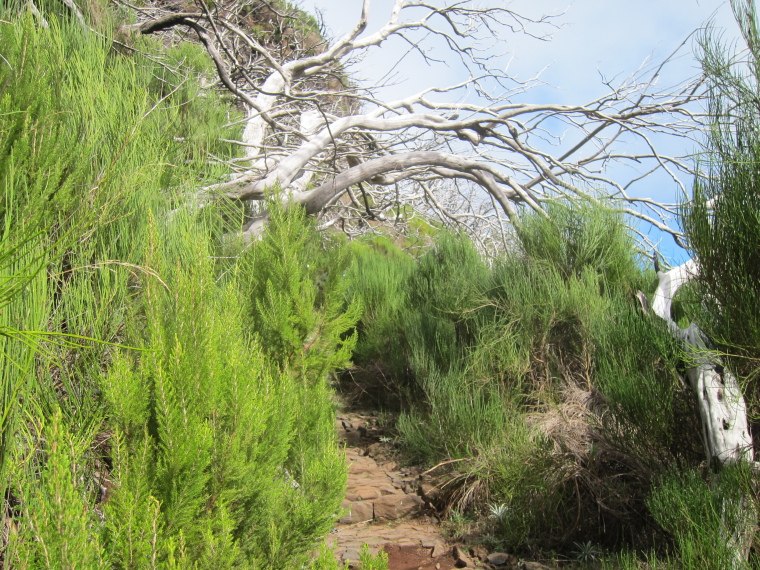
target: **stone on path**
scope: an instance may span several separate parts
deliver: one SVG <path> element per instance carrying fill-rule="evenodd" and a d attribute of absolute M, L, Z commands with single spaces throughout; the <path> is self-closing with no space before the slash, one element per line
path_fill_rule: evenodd
<path fill-rule="evenodd" d="M 379 522 L 384 522 L 396 520 L 412 514 L 418 513 L 423 504 L 422 498 L 415 494 L 405 494 L 403 495 L 388 495 L 380 498 L 374 501 L 374 518 Z"/>
<path fill-rule="evenodd" d="M 456 567 L 461 568 L 474 568 L 474 564 L 468 553 L 460 546 L 455 546 L 453 551 L 456 562 Z"/>
<path fill-rule="evenodd" d="M 517 560 L 514 556 L 504 553 L 495 552 L 490 554 L 486 557 L 486 561 L 491 564 L 495 566 L 512 566 L 516 564 Z"/>
<path fill-rule="evenodd" d="M 374 516 L 373 504 L 370 502 L 357 501 L 349 504 L 348 509 L 349 512 L 340 519 L 339 520 L 339 524 L 356 524 L 373 520 Z"/>
<path fill-rule="evenodd" d="M 327 545 L 335 548 L 336 555 L 341 562 L 356 565 L 363 544 L 367 544 L 374 553 L 383 548 L 393 548 L 396 556 L 406 557 L 423 553 L 426 561 L 421 567 L 433 569 L 438 561 L 442 562 L 439 568 L 451 568 L 454 560 L 442 558 L 450 551 L 436 526 L 425 517 L 418 518 L 424 505 L 423 499 L 417 494 L 419 478 L 413 469 L 400 469 L 395 462 L 387 460 L 391 447 L 371 435 L 378 430 L 364 425 L 370 417 L 339 417 L 337 427 L 340 435 L 346 443 L 346 461 L 348 468 L 347 492 L 343 505 L 346 511 L 333 532 L 326 539 Z M 367 448 L 372 448 L 368 455 Z"/>

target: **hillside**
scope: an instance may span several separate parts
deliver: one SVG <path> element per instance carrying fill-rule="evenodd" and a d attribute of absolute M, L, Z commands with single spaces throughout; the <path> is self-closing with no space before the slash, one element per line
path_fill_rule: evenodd
<path fill-rule="evenodd" d="M 355 525 L 343 502 L 362 502 L 356 481 L 347 486 L 346 454 L 334 425 L 341 413 L 341 436 L 363 432 L 365 448 L 348 452 L 356 464 L 382 464 L 396 491 L 376 491 L 376 504 L 414 502 L 451 542 L 510 554 L 504 560 L 539 560 L 558 568 L 755 568 L 756 495 L 751 465 L 706 462 L 700 411 L 684 377 L 692 362 L 664 320 L 641 306 L 637 292 L 652 293 L 662 278 L 640 254 L 627 217 L 595 199 L 557 199 L 533 212 L 524 203 L 506 247 L 497 254 L 471 231 L 452 230 L 417 204 L 383 203 L 378 173 L 353 185 L 356 191 L 330 203 L 354 213 L 321 215 L 275 184 L 257 205 L 229 188 L 247 183 L 270 145 L 278 161 L 289 143 L 281 132 L 264 136 L 261 149 L 239 144 L 252 120 L 249 105 L 221 79 L 207 47 L 153 17 L 195 19 L 197 6 L 163 2 L 132 9 L 91 2 L 73 10 L 67 4 L 5 5 L 0 11 L 0 208 L 0 338 L 2 385 L 0 468 L 4 501 L 0 562 L 3 568 L 185 568 L 338 569 L 335 554 L 324 542 L 338 524 Z M 272 54 L 320 56 L 327 48 L 316 21 L 284 3 L 259 1 L 237 8 L 238 22 Z M 754 333 L 727 335 L 723 307 L 735 306 L 736 289 L 716 307 L 699 300 L 706 287 L 702 281 L 679 292 L 675 306 L 678 323 L 702 319 L 743 382 L 754 377 Z M 335 66 L 328 74 L 305 78 L 299 89 L 319 89 L 313 99 L 347 115 L 359 109 L 357 87 Z M 371 163 L 383 137 L 362 132 L 335 146 L 333 162 L 345 171 Z M 305 102 L 293 94 L 276 120 L 298 139 L 292 110 Z M 730 246 L 752 262 L 756 235 L 748 229 Z M 330 177 L 316 168 L 303 193 L 324 188 Z M 365 569 L 386 567 L 383 556 L 363 555 Z M 754 413 L 756 394 L 747 387 L 744 395 Z M 258 57 L 251 44 L 240 59 Z"/>

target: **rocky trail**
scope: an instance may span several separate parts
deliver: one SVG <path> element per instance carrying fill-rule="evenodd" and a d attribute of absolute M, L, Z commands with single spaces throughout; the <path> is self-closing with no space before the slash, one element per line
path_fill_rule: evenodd
<path fill-rule="evenodd" d="M 373 554 L 383 549 L 389 556 L 389 570 L 448 570 L 456 568 L 504 569 L 509 568 L 548 568 L 534 563 L 519 562 L 513 556 L 499 553 L 489 553 L 481 547 L 470 550 L 460 545 L 449 544 L 442 534 L 436 514 L 429 502 L 430 487 L 424 484 L 420 472 L 414 468 L 400 467 L 394 459 L 393 447 L 373 416 L 345 413 L 337 417 L 337 430 L 344 442 L 348 467 L 348 480 L 347 491 L 343 506 L 347 511 L 327 538 L 328 545 L 333 547 L 340 562 L 349 564 L 349 568 L 359 568 L 359 553 L 365 543 Z"/>

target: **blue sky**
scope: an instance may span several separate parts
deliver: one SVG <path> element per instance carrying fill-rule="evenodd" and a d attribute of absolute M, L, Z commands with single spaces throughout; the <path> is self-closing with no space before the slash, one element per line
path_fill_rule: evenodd
<path fill-rule="evenodd" d="M 728 38 L 738 35 L 728 0 L 534 0 L 514 0 L 504 4 L 517 13 L 536 18 L 545 15 L 555 15 L 553 21 L 559 28 L 553 31 L 551 41 L 541 41 L 517 34 L 504 39 L 504 46 L 499 46 L 514 75 L 522 77 L 531 76 L 546 68 L 541 77 L 556 86 L 558 98 L 578 101 L 600 91 L 600 71 L 607 77 L 630 74 L 648 58 L 658 61 L 667 56 L 696 29 L 712 20 L 718 28 L 726 29 Z M 311 12 L 320 10 L 329 29 L 335 37 L 346 33 L 355 23 L 361 8 L 361 0 L 301 0 L 299 5 Z M 415 57 L 397 67 L 404 80 L 400 93 L 410 93 L 446 78 L 457 79 L 442 66 L 428 68 Z M 368 79 L 381 77 L 395 61 L 394 55 L 402 55 L 407 50 L 402 41 L 372 52 L 361 69 Z M 368 33 L 385 22 L 393 4 L 392 0 L 373 0 Z M 684 77 L 696 73 L 697 65 L 688 46 L 677 67 Z M 550 32 L 548 27 L 537 31 Z"/>
<path fill-rule="evenodd" d="M 526 102 L 585 103 L 606 92 L 602 79 L 622 79 L 649 62 L 658 62 L 669 56 L 683 41 L 687 42 L 677 59 L 670 64 L 662 81 L 672 85 L 698 74 L 699 66 L 693 55 L 694 42 L 691 33 L 711 21 L 729 42 L 739 37 L 728 0 L 516 0 L 505 4 L 517 13 L 534 18 L 553 14 L 556 28 L 535 28 L 536 33 L 552 33 L 551 41 L 544 41 L 518 34 L 504 38 L 504 45 L 494 46 L 494 51 L 513 76 L 527 79 L 538 74 L 547 85 L 534 90 L 522 97 Z M 417 92 L 427 87 L 453 84 L 464 79 L 456 67 L 441 64 L 428 66 L 419 56 L 409 55 L 397 63 L 408 50 L 405 43 L 398 41 L 371 51 L 354 72 L 366 81 L 377 82 L 394 66 L 394 85 L 381 93 L 385 99 L 393 99 Z M 328 29 L 335 36 L 340 36 L 354 25 L 361 8 L 361 0 L 301 0 L 300 5 L 308 11 L 320 10 Z M 367 31 L 371 32 L 387 21 L 393 0 L 374 0 Z M 677 201 L 677 187 L 670 181 L 654 179 L 652 183 L 650 196 L 670 202 Z M 697 150 L 695 142 L 680 141 L 662 141 L 670 154 L 688 154 Z M 675 263 L 682 261 L 688 255 L 663 241 L 663 249 Z"/>

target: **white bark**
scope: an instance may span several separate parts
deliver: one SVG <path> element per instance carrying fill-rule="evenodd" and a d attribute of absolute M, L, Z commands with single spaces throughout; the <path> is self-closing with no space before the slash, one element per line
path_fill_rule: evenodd
<path fill-rule="evenodd" d="M 257 108 L 250 108 L 248 111 L 249 117 L 242 135 L 242 141 L 245 145 L 244 149 L 247 156 L 251 158 L 255 157 L 263 146 L 264 141 L 268 126 L 266 122 L 263 118 L 263 114 L 271 112 L 277 100 L 276 93 L 282 92 L 285 82 L 283 76 L 279 73 L 275 72 L 270 75 L 262 86 L 262 91 L 256 98 Z"/>
<path fill-rule="evenodd" d="M 686 375 L 697 402 L 702 431 L 701 435 L 708 463 L 718 473 L 722 466 L 743 463 L 754 464 L 753 448 L 748 423 L 746 402 L 738 382 L 734 375 L 723 366 L 721 356 L 709 346 L 709 341 L 696 324 L 692 323 L 685 329 L 678 326 L 672 318 L 671 310 L 673 299 L 680 288 L 698 273 L 698 265 L 694 260 L 689 261 L 667 272 L 657 271 L 658 284 L 651 306 L 653 312 L 666 321 L 673 336 L 681 341 L 688 358 Z M 734 553 L 732 568 L 742 568 L 746 564 L 756 519 L 747 497 L 740 497 L 737 503 L 724 503 L 723 517 L 725 540 Z"/>
<path fill-rule="evenodd" d="M 205 192 L 242 200 L 260 200 L 277 184 L 291 200 L 304 203 L 323 218 L 323 224 L 338 216 L 342 227 L 361 228 L 364 219 L 381 220 L 384 212 L 401 202 L 444 223 L 469 224 L 479 239 L 504 244 L 504 222 L 515 223 L 523 205 L 539 211 L 545 202 L 562 198 L 603 200 L 678 238 L 681 234 L 667 226 L 677 208 L 629 195 L 629 190 L 643 175 L 636 174 L 627 182 L 609 180 L 602 172 L 608 161 L 650 164 L 645 170 L 665 170 L 677 185 L 676 169 L 689 169 L 677 158 L 660 155 L 649 140 L 651 132 L 687 136 L 696 125 L 686 106 L 696 98 L 694 85 L 683 85 L 667 93 L 654 88 L 660 69 L 648 77 L 633 75 L 602 97 L 581 105 L 526 104 L 513 102 L 539 80 L 512 78 L 492 50 L 510 34 L 523 33 L 546 37 L 547 20 L 530 21 L 496 3 L 492 9 L 469 1 L 431 3 L 396 0 L 387 7 L 387 22 L 374 31 L 366 32 L 370 0 L 363 0 L 355 29 L 332 44 L 314 49 L 291 34 L 283 45 L 272 40 L 275 34 L 257 34 L 240 27 L 249 14 L 233 0 L 219 0 L 211 12 L 201 5 L 198 12 L 152 14 L 139 26 L 142 33 L 171 33 L 174 28 L 193 30 L 214 61 L 222 84 L 242 102 L 248 114 L 242 140 L 247 161 L 234 161 L 235 175 L 227 182 L 207 188 Z M 352 62 L 393 36 L 404 38 L 420 56 L 459 65 L 467 81 L 447 87 L 437 86 L 394 102 L 376 100 L 371 87 L 341 85 Z M 616 150 L 615 142 L 624 136 L 638 139 L 641 153 L 629 154 Z M 286 14 L 278 14 L 281 37 L 296 27 Z M 443 40 L 435 53 L 424 49 L 425 36 Z M 304 183 L 310 175 L 318 188 L 308 193 Z M 342 192 L 372 199 L 338 199 Z M 478 100 L 466 100 L 467 93 L 478 92 Z M 561 125 L 561 130 L 550 132 L 552 125 Z"/>
<path fill-rule="evenodd" d="M 672 334 L 681 341 L 689 357 L 687 364 L 687 378 L 696 397 L 703 431 L 702 436 L 705 451 L 710 464 L 724 465 L 753 460 L 753 449 L 748 424 L 746 403 L 739 385 L 734 375 L 724 367 L 719 354 L 709 347 L 709 341 L 694 322 L 688 328 L 682 329 L 673 321 L 671 313 L 672 301 L 680 287 L 696 275 L 699 266 L 691 260 L 667 272 L 658 272 L 658 286 L 652 301 L 652 311 L 666 321 Z"/>

